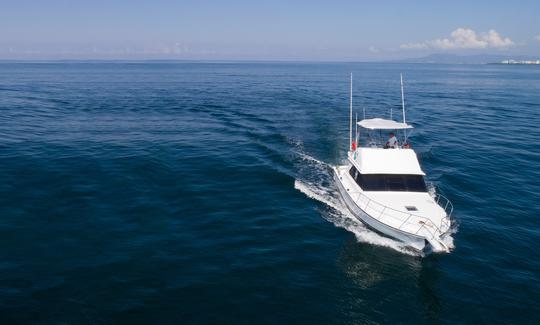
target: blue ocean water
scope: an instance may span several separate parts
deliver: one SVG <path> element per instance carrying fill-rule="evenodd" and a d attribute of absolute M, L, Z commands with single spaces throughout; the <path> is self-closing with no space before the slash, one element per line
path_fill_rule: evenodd
<path fill-rule="evenodd" d="M 5 62 L 0 64 L 0 313 L 1 322 L 116 323 L 393 323 L 532 322 L 540 316 L 540 180 L 540 131 L 540 68 L 532 66 L 309 63 L 213 63 L 163 62 L 113 63 L 99 62 L 15 63 Z M 343 163 L 348 136 L 348 72 L 354 72 L 355 111 L 374 117 L 400 111 L 399 73 L 404 72 L 408 120 L 416 127 L 411 139 L 430 181 L 455 204 L 454 250 L 450 254 L 422 256 L 407 254 L 397 242 L 377 236 L 349 217 L 336 197 L 328 166 Z"/>

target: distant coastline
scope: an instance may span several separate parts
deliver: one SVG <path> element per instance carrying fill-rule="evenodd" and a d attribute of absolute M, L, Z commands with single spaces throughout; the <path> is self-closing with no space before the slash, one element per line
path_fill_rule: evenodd
<path fill-rule="evenodd" d="M 540 65 L 540 60 L 521 60 L 507 59 L 509 60 L 504 60 L 500 62 L 496 63 L 492 63 L 492 64 L 509 65 Z"/>
<path fill-rule="evenodd" d="M 288 64 L 316 64 L 320 63 L 324 64 L 349 63 L 372 63 L 411 64 L 447 64 L 480 65 L 529 65 L 540 66 L 540 57 L 536 57 L 514 56 L 512 59 L 507 56 L 491 55 L 477 55 L 463 56 L 451 54 L 432 54 L 424 57 L 402 59 L 386 60 L 355 61 L 353 60 L 342 61 L 322 60 L 274 60 L 224 59 L 152 59 L 0 59 L 0 64 L 139 64 L 156 63 L 160 64 L 173 63 L 219 64 L 259 64 L 263 63 Z"/>
<path fill-rule="evenodd" d="M 540 64 L 540 57 L 521 56 L 495 55 L 486 54 L 468 55 L 459 55 L 442 53 L 440 54 L 433 54 L 422 57 L 388 61 L 385 62 L 408 63 L 420 63 L 443 64 L 498 64 L 535 65 Z"/>

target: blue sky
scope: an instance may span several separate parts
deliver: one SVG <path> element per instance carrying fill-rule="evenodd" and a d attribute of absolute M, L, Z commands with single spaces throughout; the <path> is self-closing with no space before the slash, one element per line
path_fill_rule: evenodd
<path fill-rule="evenodd" d="M 437 1 L 280 1 L 179 1 L 157 0 L 152 1 L 50 0 L 44 1 L 0 0 L 0 59 L 52 59 L 56 58 L 89 59 L 151 59 L 155 58 L 188 59 L 308 60 L 357 61 L 413 57 L 433 53 L 475 54 L 480 53 L 540 56 L 540 1 Z"/>

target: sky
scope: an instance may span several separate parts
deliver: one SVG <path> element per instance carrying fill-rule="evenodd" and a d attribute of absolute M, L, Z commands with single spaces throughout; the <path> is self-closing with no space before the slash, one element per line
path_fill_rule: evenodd
<path fill-rule="evenodd" d="M 339 1 L 298 0 L 246 1 L 231 0 L 215 1 L 181 1 L 159 0 L 148 1 L 100 0 L 41 0 L 0 0 L 0 59 L 179 59 L 202 60 L 294 60 L 317 61 L 368 61 L 419 57 L 433 53 L 526 55 L 540 57 L 540 1 L 483 1 L 440 0 L 424 1 Z"/>

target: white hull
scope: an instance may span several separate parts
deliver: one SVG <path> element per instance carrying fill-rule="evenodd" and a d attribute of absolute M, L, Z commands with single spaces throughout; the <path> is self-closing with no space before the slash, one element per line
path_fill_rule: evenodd
<path fill-rule="evenodd" d="M 426 246 L 431 246 L 425 237 L 413 234 L 397 229 L 382 222 L 371 216 L 359 207 L 355 202 L 343 185 L 339 177 L 336 169 L 334 169 L 334 178 L 340 193 L 347 207 L 356 218 L 372 229 L 386 236 L 396 239 L 417 250 L 421 251 L 427 248 Z"/>

